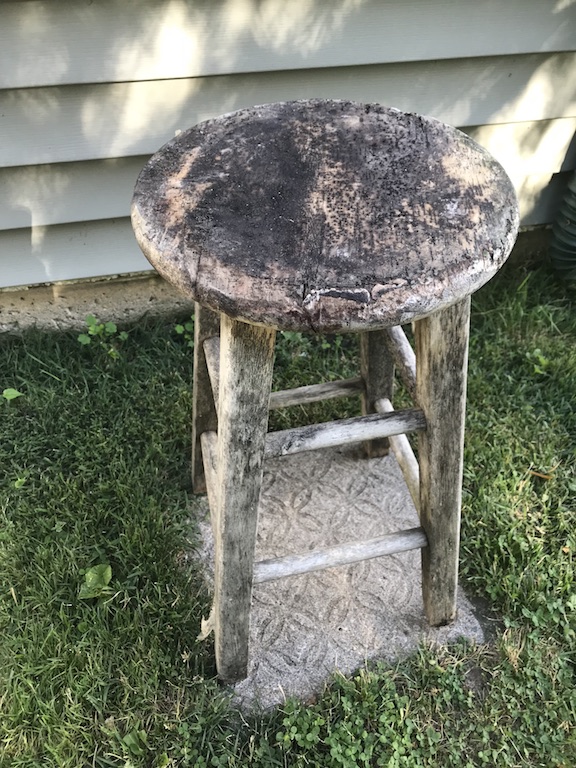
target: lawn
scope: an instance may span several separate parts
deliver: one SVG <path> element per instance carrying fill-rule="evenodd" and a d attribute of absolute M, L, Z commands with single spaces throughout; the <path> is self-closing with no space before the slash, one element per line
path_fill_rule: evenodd
<path fill-rule="evenodd" d="M 148 321 L 121 330 L 91 322 L 92 335 L 26 333 L 22 338 L 0 338 L 0 527 L 0 767 L 91 766 L 441 766 L 565 766 L 576 766 L 576 402 L 576 290 L 557 283 L 545 265 L 515 266 L 505 269 L 473 298 L 461 564 L 461 580 L 469 594 L 483 597 L 493 612 L 493 640 L 483 647 L 461 643 L 442 649 L 426 647 L 395 666 L 375 665 L 348 679 L 337 675 L 317 700 L 305 704 L 291 701 L 269 714 L 248 716 L 237 713 L 216 681 L 211 643 L 195 641 L 211 600 L 190 559 L 196 535 L 189 475 L 192 352 L 183 318 Z M 285 333 L 277 346 L 277 386 L 352 375 L 357 361 L 354 337 L 314 338 Z M 315 406 L 309 418 L 332 418 L 353 413 L 354 401 Z M 276 428 L 303 420 L 300 410 L 274 415 Z"/>

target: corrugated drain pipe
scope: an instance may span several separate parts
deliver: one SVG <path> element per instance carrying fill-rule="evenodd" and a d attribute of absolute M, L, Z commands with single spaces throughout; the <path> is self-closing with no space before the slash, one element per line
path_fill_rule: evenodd
<path fill-rule="evenodd" d="M 553 266 L 559 278 L 569 281 L 576 280 L 576 171 L 572 176 L 566 191 L 561 205 L 552 227 L 552 237 L 550 245 L 550 255 Z"/>

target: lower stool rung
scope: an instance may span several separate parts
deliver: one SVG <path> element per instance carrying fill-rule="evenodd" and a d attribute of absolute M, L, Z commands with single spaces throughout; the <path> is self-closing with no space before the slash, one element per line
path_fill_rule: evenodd
<path fill-rule="evenodd" d="M 300 554 L 265 560 L 254 565 L 253 579 L 254 583 L 261 583 L 285 577 L 324 569 L 420 548 L 427 546 L 427 537 L 421 526 L 361 542 L 353 542 Z M 215 496 L 217 488 L 216 462 L 217 444 L 217 434 L 213 432 L 206 432 L 201 437 L 202 450 L 213 532 L 214 537 L 219 536 L 219 526 L 216 517 L 217 506 Z"/>
<path fill-rule="evenodd" d="M 354 542 L 296 555 L 291 555 L 279 558 L 260 561 L 254 565 L 253 578 L 253 583 L 258 584 L 290 576 L 326 569 L 332 567 L 354 563 L 383 556 L 422 548 L 427 546 L 427 538 L 421 526 L 361 542 Z"/>

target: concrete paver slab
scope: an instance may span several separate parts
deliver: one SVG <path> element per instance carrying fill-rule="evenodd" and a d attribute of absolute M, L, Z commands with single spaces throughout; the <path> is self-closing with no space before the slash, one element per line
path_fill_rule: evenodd
<path fill-rule="evenodd" d="M 306 700 L 322 689 L 336 671 L 349 675 L 368 661 L 381 659 L 392 662 L 411 653 L 423 642 L 444 644 L 462 637 L 480 643 L 484 641 L 484 632 L 461 588 L 457 620 L 447 627 L 429 628 L 424 616 L 421 593 L 420 551 L 409 552 L 257 585 L 254 589 L 249 676 L 233 688 L 239 703 L 246 708 L 275 706 L 291 696 Z M 369 460 L 359 457 L 357 451 L 349 448 L 300 454 L 267 462 L 258 517 L 257 559 L 283 556 L 350 541 L 367 539 L 418 525 L 418 518 L 397 463 L 392 456 Z M 213 544 L 209 520 L 202 522 L 203 547 L 200 554 L 209 579 Z"/>
<path fill-rule="evenodd" d="M 90 313 L 103 322 L 113 320 L 122 324 L 132 323 L 145 316 L 159 316 L 177 313 L 193 312 L 193 302 L 179 294 L 174 288 L 157 276 L 153 274 L 137 276 L 131 279 L 65 282 L 16 290 L 0 291 L 0 333 L 21 333 L 33 328 L 49 331 L 60 331 L 70 329 L 81 330 L 86 327 L 85 319 Z"/>

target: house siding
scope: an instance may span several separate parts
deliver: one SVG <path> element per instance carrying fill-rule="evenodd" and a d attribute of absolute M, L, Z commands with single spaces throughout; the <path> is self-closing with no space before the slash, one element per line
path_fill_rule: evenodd
<path fill-rule="evenodd" d="M 205 119 L 246 106 L 289 99 L 319 97 L 373 101 L 427 114 L 461 128 L 484 146 L 505 166 L 517 189 L 524 226 L 550 223 L 567 180 L 576 163 L 576 5 L 566 0 L 509 0 L 504 5 L 493 0 L 413 0 L 387 3 L 356 0 L 312 0 L 304 5 L 276 0 L 142 1 L 109 0 L 91 3 L 68 0 L 13 0 L 0 7 L 0 288 L 137 271 L 150 268 L 133 240 L 128 216 L 132 187 L 145 159 L 178 131 Z"/>

